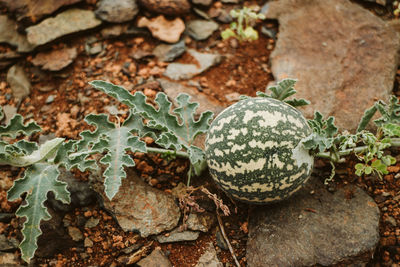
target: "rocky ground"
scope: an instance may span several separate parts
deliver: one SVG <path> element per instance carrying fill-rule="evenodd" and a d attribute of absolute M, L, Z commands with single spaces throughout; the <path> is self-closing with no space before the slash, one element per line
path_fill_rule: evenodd
<path fill-rule="evenodd" d="M 265 1 L 211 0 L 113 0 L 46 0 L 40 1 L 0 0 L 0 102 L 8 121 L 16 112 L 37 121 L 44 131 L 32 139 L 43 142 L 56 136 L 77 139 L 79 132 L 89 127 L 82 119 L 89 113 L 107 113 L 125 115 L 128 108 L 90 86 L 87 82 L 99 79 L 123 86 L 131 92 L 141 91 L 153 101 L 157 92 L 164 92 L 172 99 L 180 92 L 186 92 L 201 105 L 200 111 L 211 110 L 217 113 L 230 104 L 236 102 L 241 94 L 253 96 L 275 80 L 290 77 L 299 79 L 296 88 L 300 97 L 311 100 L 312 105 L 303 111 L 309 118 L 316 108 L 326 115 L 334 115 L 341 129 L 354 130 L 364 110 L 378 99 L 387 99 L 390 94 L 399 95 L 398 52 L 400 47 L 399 18 L 394 18 L 391 1 L 353 1 L 343 0 L 305 1 L 295 0 Z M 128 170 L 128 177 L 112 202 L 105 199 L 100 192 L 101 176 L 77 171 L 62 173 L 61 179 L 67 182 L 72 195 L 72 205 L 63 205 L 50 195 L 47 203 L 53 219 L 43 223 L 39 246 L 31 266 L 122 266 L 126 265 L 155 266 L 235 266 L 234 261 L 222 236 L 213 201 L 199 190 L 183 193 L 188 163 L 183 160 L 168 162 L 159 156 L 134 153 L 135 167 Z M 231 200 L 215 187 L 208 175 L 193 179 L 193 186 L 203 186 L 223 200 L 231 212 L 231 216 L 222 216 L 222 224 L 241 266 L 376 266 L 400 266 L 400 164 L 389 168 L 390 173 L 381 180 L 375 176 L 357 177 L 354 173 L 354 159 L 338 166 L 335 180 L 325 187 L 323 182 L 330 172 L 330 164 L 317 159 L 313 177 L 300 193 L 287 201 L 269 206 L 252 206 Z M 7 202 L 6 192 L 21 174 L 21 169 L 0 165 L 0 265 L 13 266 L 23 265 L 17 247 L 21 239 L 21 220 L 13 215 L 21 201 Z M 219 34 L 231 23 L 230 9 L 257 4 L 267 19 L 255 25 L 260 34 L 258 41 L 241 43 L 234 39 L 222 41 Z M 194 200 L 200 206 L 187 209 L 187 204 Z M 391 154 L 400 162 L 398 150 L 390 150 Z"/>

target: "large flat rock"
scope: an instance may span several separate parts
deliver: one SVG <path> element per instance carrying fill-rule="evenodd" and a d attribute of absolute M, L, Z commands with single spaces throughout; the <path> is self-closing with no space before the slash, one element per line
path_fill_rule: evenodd
<path fill-rule="evenodd" d="M 249 237 L 247 245 L 247 253 L 248 267 L 265 266 L 311 266 L 317 264 L 328 266 L 339 263 L 346 264 L 358 264 L 368 262 L 372 256 L 379 239 L 379 210 L 373 199 L 356 186 L 348 186 L 333 193 L 328 192 L 321 181 L 314 177 L 302 190 L 286 201 L 267 206 L 255 206 L 249 216 Z"/>
<path fill-rule="evenodd" d="M 127 178 L 122 180 L 122 184 L 118 192 L 111 201 L 105 196 L 102 186 L 95 186 L 95 190 L 102 195 L 104 207 L 115 217 L 118 223 L 124 231 L 138 231 L 142 237 L 145 237 L 175 228 L 178 224 L 181 214 L 173 196 L 162 191 L 154 188 L 148 185 L 141 180 L 134 171 L 127 169 Z"/>
<path fill-rule="evenodd" d="M 31 26 L 26 29 L 27 33 L 27 38 L 29 42 L 34 45 L 42 45 L 52 41 L 62 36 L 81 31 L 93 28 L 101 24 L 101 21 L 95 17 L 94 11 L 78 9 L 74 8 L 63 12 L 54 17 L 46 19 L 36 25 Z"/>
<path fill-rule="evenodd" d="M 280 25 L 278 38 L 275 49 L 271 55 L 271 69 L 276 80 L 280 80 L 284 78 L 298 78 L 296 88 L 298 92 L 297 97 L 304 97 L 313 103 L 304 109 L 305 117 L 312 117 L 315 110 L 320 110 L 325 116 L 332 115 L 336 117 L 337 125 L 342 129 L 355 130 L 364 110 L 370 107 L 376 99 L 387 100 L 392 90 L 398 63 L 399 35 L 385 22 L 374 14 L 358 5 L 347 0 L 283 0 L 270 3 L 265 12 L 267 18 L 278 19 Z"/>

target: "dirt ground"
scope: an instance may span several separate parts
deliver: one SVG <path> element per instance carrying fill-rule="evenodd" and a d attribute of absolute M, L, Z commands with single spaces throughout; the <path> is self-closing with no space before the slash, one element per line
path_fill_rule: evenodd
<path fill-rule="evenodd" d="M 20 103 L 16 102 L 6 81 L 6 70 L 0 71 L 0 105 L 9 105 L 18 106 L 18 112 L 27 118 L 33 118 L 43 129 L 42 134 L 54 133 L 57 137 L 78 138 L 78 133 L 89 126 L 82 120 L 88 113 L 103 113 L 105 105 L 117 105 L 119 109 L 128 109 L 125 105 L 92 88 L 87 82 L 97 79 L 107 80 L 115 84 L 121 85 L 133 92 L 140 90 L 150 98 L 154 98 L 155 93 L 162 90 L 156 82 L 139 84 L 151 75 L 156 78 L 160 77 L 166 66 L 165 62 L 159 62 L 153 57 L 134 58 L 134 54 L 150 52 L 159 42 L 148 36 L 131 36 L 107 40 L 101 40 L 99 33 L 95 33 L 104 48 L 103 52 L 94 56 L 86 55 L 84 46 L 86 34 L 53 44 L 57 47 L 74 46 L 78 48 L 79 55 L 75 62 L 64 70 L 56 73 L 45 72 L 32 65 L 32 55 L 22 58 L 21 62 L 32 81 L 32 93 Z M 96 227 L 83 229 L 83 234 L 96 241 L 92 247 L 76 246 L 60 250 L 50 258 L 36 258 L 35 265 L 40 266 L 117 266 L 122 249 L 136 244 L 143 249 L 143 257 L 157 247 L 161 247 L 174 266 L 194 266 L 205 249 L 205 245 L 210 241 L 217 243 L 215 232 L 202 233 L 198 240 L 191 242 L 160 244 L 150 239 L 141 238 L 136 234 L 123 232 L 113 219 L 96 204 L 67 213 L 73 226 L 77 226 L 79 216 L 99 218 L 100 222 Z M 274 41 L 261 34 L 259 40 L 249 43 L 239 43 L 234 40 L 221 41 L 217 31 L 211 38 L 203 42 L 195 41 L 187 37 L 185 41 L 188 47 L 203 51 L 206 47 L 227 57 L 222 63 L 194 78 L 201 86 L 201 92 L 225 105 L 231 103 L 225 96 L 231 93 L 236 93 L 254 96 L 256 91 L 264 91 L 267 84 L 273 80 L 268 63 L 270 53 L 274 47 Z M 345 183 L 357 184 L 376 200 L 381 211 L 380 230 L 381 239 L 373 259 L 368 266 L 400 266 L 400 163 L 390 168 L 390 173 L 381 180 L 375 178 L 354 176 L 354 159 L 349 159 L 346 163 L 339 166 L 335 180 L 330 186 L 334 189 Z M 159 165 L 157 155 L 137 155 L 135 168 L 144 180 L 160 190 L 170 190 L 180 182 L 186 183 L 187 177 L 180 170 L 189 166 L 183 159 L 166 166 Z M 194 181 L 195 185 L 206 184 L 213 192 L 217 192 L 233 212 L 231 216 L 223 218 L 225 229 L 242 266 L 246 266 L 246 250 L 248 214 L 249 205 L 239 203 L 233 203 L 215 188 L 208 176 Z M 0 205 L 0 212 L 15 212 L 19 203 L 11 203 L 6 201 L 6 191 L 21 174 L 19 169 L 1 166 L 0 171 Z M 0 233 L 21 240 L 20 223 L 17 218 L 13 218 L 10 223 L 0 223 Z M 220 249 L 217 251 L 221 262 L 235 266 L 230 252 Z M 329 172 L 329 164 L 320 160 L 316 167 L 322 172 Z M 74 172 L 76 179 L 87 180 L 87 173 Z M 194 60 L 185 53 L 177 62 L 190 62 Z M 388 222 L 388 216 L 397 220 L 397 227 Z M 55 100 L 49 104 L 45 102 L 51 94 Z M 2 44 L 0 51 L 7 51 L 11 48 Z M 400 71 L 398 71 L 396 88 L 400 79 Z M 393 154 L 398 156 L 398 151 L 394 149 Z M 399 96 L 400 92 L 395 89 L 394 93 Z"/>

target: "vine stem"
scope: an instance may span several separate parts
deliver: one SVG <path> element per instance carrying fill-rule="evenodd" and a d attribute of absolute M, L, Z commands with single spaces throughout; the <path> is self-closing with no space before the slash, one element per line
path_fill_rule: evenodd
<path fill-rule="evenodd" d="M 237 267 L 240 267 L 240 265 L 239 261 L 238 261 L 234 251 L 225 232 L 222 220 L 217 207 L 217 209 L 216 213 L 218 222 L 220 227 L 221 232 L 228 246 L 230 252 L 234 260 Z"/>
<path fill-rule="evenodd" d="M 178 157 L 189 158 L 189 154 L 187 152 L 181 151 L 177 151 L 165 149 L 153 147 L 148 147 L 146 148 L 148 153 L 153 153 L 166 154 L 170 154 L 178 156 Z"/>
<path fill-rule="evenodd" d="M 351 149 L 340 150 L 336 152 L 339 157 L 348 155 L 352 153 L 361 153 L 367 150 L 369 148 L 366 146 L 359 146 L 361 147 L 349 148 Z M 340 162 L 342 160 L 340 159 L 336 159 L 333 157 L 332 157 L 331 153 L 327 152 L 320 152 L 322 153 L 317 153 L 316 156 L 317 157 L 329 159 L 336 162 Z M 392 138 L 390 144 L 394 147 L 400 147 L 400 138 Z"/>

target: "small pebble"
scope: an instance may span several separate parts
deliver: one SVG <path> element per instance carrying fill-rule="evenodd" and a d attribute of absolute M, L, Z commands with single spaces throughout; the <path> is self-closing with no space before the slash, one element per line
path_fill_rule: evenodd
<path fill-rule="evenodd" d="M 55 97 L 54 95 L 49 95 L 46 100 L 45 103 L 48 104 L 52 103 L 54 101 Z"/>

